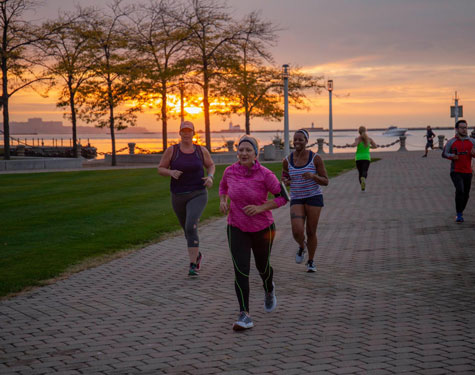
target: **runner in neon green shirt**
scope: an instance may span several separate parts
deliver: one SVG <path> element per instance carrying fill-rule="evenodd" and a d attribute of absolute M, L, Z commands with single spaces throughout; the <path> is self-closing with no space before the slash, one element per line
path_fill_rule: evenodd
<path fill-rule="evenodd" d="M 356 165 L 359 174 L 358 179 L 361 187 L 361 191 L 365 191 L 366 185 L 366 181 L 369 167 L 371 160 L 370 152 L 370 148 L 377 148 L 376 144 L 367 134 L 366 128 L 364 126 L 360 126 L 358 130 L 359 135 L 351 146 L 357 148 L 355 156 Z"/>

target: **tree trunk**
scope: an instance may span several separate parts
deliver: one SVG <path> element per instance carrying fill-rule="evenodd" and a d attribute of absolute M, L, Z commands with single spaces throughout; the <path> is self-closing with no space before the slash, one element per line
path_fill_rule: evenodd
<path fill-rule="evenodd" d="M 116 158 L 115 136 L 114 127 L 114 109 L 112 104 L 110 107 L 110 124 L 111 142 L 112 146 L 111 163 L 112 167 L 117 165 Z"/>
<path fill-rule="evenodd" d="M 73 90 L 72 89 L 71 84 L 68 84 L 69 88 L 70 108 L 71 113 L 72 131 L 73 153 L 73 157 L 78 157 L 77 152 L 77 121 L 76 117 L 75 100 L 74 102 L 75 95 Z"/>
<path fill-rule="evenodd" d="M 110 126 L 111 142 L 112 146 L 111 163 L 112 166 L 116 166 L 116 157 L 115 136 L 115 131 L 114 133 L 115 128 L 114 107 L 112 95 L 112 85 L 110 81 L 110 79 L 108 79 L 108 87 L 109 107 L 109 111 L 110 115 L 109 122 Z"/>
<path fill-rule="evenodd" d="M 246 107 L 245 118 L 245 126 L 246 134 L 249 135 L 250 135 L 250 114 L 247 108 Z"/>
<path fill-rule="evenodd" d="M 10 160 L 10 134 L 9 123 L 8 90 L 7 64 L 6 58 L 2 56 L 2 98 L 3 120 L 4 144 L 4 160 Z"/>
<path fill-rule="evenodd" d="M 161 96 L 162 98 L 161 112 L 162 122 L 162 135 L 163 147 L 163 151 L 164 153 L 167 148 L 167 117 L 167 95 L 166 82 L 162 82 L 163 88 Z"/>
<path fill-rule="evenodd" d="M 249 105 L 247 97 L 244 100 L 245 119 L 245 130 L 247 135 L 250 135 L 250 116 Z"/>
<path fill-rule="evenodd" d="M 250 120 L 249 99 L 249 89 L 246 89 L 245 92 L 244 99 L 245 121 L 245 131 L 247 135 L 250 135 Z M 248 80 L 247 59 L 247 50 L 244 50 L 244 62 L 243 66 L 244 70 L 244 77 L 245 87 L 249 88 Z"/>
<path fill-rule="evenodd" d="M 207 149 L 211 152 L 211 148 L 210 125 L 210 109 L 208 96 L 209 94 L 209 79 L 206 71 L 204 71 L 203 80 L 203 104 L 204 108 L 205 126 L 205 135 L 206 145 Z"/>

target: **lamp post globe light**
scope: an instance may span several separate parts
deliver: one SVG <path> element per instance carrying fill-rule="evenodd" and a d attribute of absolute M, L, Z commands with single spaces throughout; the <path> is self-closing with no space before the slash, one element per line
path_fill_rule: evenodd
<path fill-rule="evenodd" d="M 288 92 L 288 88 L 289 70 L 288 72 L 289 65 L 284 63 L 282 75 L 284 83 L 284 156 L 286 156 L 290 153 L 289 138 L 289 123 Z"/>
<path fill-rule="evenodd" d="M 179 80 L 180 102 L 180 113 L 181 123 L 185 122 L 184 121 L 184 80 L 185 79 L 181 78 Z"/>
<path fill-rule="evenodd" d="M 327 83 L 327 89 L 329 93 L 329 153 L 332 154 L 333 152 L 333 133 L 332 112 L 332 98 L 333 84 L 333 80 L 328 80 Z"/>

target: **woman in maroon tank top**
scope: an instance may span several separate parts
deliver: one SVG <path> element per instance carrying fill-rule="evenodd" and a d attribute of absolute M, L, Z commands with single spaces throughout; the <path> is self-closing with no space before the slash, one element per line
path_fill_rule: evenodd
<path fill-rule="evenodd" d="M 198 222 L 207 202 L 207 188 L 211 188 L 213 184 L 213 178 L 215 170 L 215 166 L 207 149 L 199 145 L 193 144 L 194 126 L 190 121 L 184 121 L 180 127 L 181 143 L 167 148 L 162 157 L 158 169 L 158 173 L 163 176 L 171 176 L 171 196 L 173 209 L 184 231 L 187 242 L 190 263 L 188 276 L 197 276 L 200 269 L 203 256 L 199 249 Z M 208 171 L 205 178 L 203 167 Z"/>

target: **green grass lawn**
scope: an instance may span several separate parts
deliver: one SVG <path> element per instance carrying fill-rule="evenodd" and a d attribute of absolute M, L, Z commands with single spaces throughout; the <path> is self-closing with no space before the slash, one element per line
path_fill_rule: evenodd
<path fill-rule="evenodd" d="M 110 254 L 127 249 L 136 248 L 159 239 L 162 235 L 179 229 L 179 225 L 170 205 L 169 179 L 159 176 L 155 168 L 136 169 L 0 175 L 0 296 L 20 291 L 29 286 L 41 285 L 42 281 L 59 276 L 70 267 L 92 257 Z M 209 201 L 201 220 L 219 215 L 218 185 L 225 166 L 217 166 L 214 186 L 209 192 Z M 333 160 L 324 162 L 331 178 L 354 167 L 354 160 Z M 280 178 L 281 163 L 266 164 Z"/>

